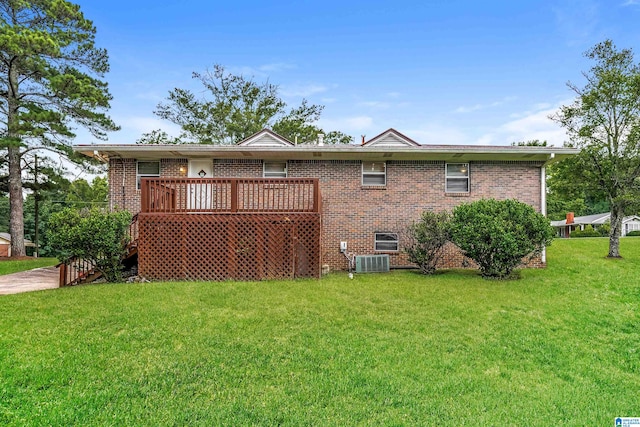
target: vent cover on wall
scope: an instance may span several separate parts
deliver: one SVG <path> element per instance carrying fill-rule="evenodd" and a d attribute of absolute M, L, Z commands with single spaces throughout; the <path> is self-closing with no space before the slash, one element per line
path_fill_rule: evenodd
<path fill-rule="evenodd" d="M 365 255 L 363 256 L 356 256 L 356 273 L 389 272 L 389 255 Z"/>

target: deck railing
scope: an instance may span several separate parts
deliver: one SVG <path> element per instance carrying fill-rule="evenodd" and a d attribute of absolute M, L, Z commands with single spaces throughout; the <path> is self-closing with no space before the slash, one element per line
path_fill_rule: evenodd
<path fill-rule="evenodd" d="M 275 212 L 319 212 L 321 202 L 318 179 L 312 178 L 151 178 L 141 178 L 141 213 L 244 213 Z"/>

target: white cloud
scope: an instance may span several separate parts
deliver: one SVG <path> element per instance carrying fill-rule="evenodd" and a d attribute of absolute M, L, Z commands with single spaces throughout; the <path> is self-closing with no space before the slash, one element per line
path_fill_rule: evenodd
<path fill-rule="evenodd" d="M 255 77 L 261 79 L 268 78 L 270 74 L 297 68 L 297 67 L 294 63 L 277 62 L 275 63 L 269 63 L 256 66 L 237 66 L 225 67 L 227 71 L 233 74 L 239 74 L 248 77 Z"/>
<path fill-rule="evenodd" d="M 326 131 L 338 130 L 350 135 L 359 135 L 362 133 L 370 133 L 374 121 L 372 117 L 363 115 L 355 116 L 339 118 L 321 118 L 318 122 L 319 126 Z"/>
<path fill-rule="evenodd" d="M 357 105 L 361 107 L 374 108 L 381 109 L 385 109 L 390 107 L 390 104 L 386 102 L 380 101 L 364 101 L 366 102 L 361 102 L 357 104 Z"/>
<path fill-rule="evenodd" d="M 280 62 L 276 63 L 273 63 L 260 65 L 258 68 L 259 71 L 266 72 L 277 72 L 296 68 L 295 64 Z"/>
<path fill-rule="evenodd" d="M 465 145 L 469 143 L 469 137 L 462 131 L 452 126 L 449 126 L 437 123 L 430 123 L 419 128 L 399 130 L 406 135 L 421 144 L 440 145 Z"/>
<path fill-rule="evenodd" d="M 592 43 L 592 36 L 596 33 L 600 20 L 601 14 L 595 1 L 591 0 L 565 0 L 554 7 L 553 12 L 555 13 L 556 23 L 559 33 L 563 35 L 568 45 L 573 46 Z"/>
<path fill-rule="evenodd" d="M 505 97 L 503 99 L 489 103 L 483 104 L 476 104 L 472 106 L 462 106 L 457 108 L 454 112 L 457 113 L 466 113 L 497 107 L 505 104 L 509 102 L 513 101 L 518 98 L 511 96 Z"/>
<path fill-rule="evenodd" d="M 513 142 L 535 140 L 546 141 L 551 145 L 562 146 L 564 142 L 568 140 L 565 130 L 558 124 L 550 119 L 549 116 L 557 112 L 561 102 L 555 106 L 549 106 L 548 108 L 531 111 L 499 126 L 493 132 L 489 132 L 477 138 L 474 144 L 481 145 L 508 145 Z"/>
<path fill-rule="evenodd" d="M 171 136 L 178 136 L 180 132 L 180 127 L 172 123 L 165 121 L 153 116 L 129 116 L 125 117 L 114 117 L 114 121 L 122 127 L 120 131 L 110 133 L 108 143 L 113 144 L 131 144 L 141 137 L 143 133 L 146 133 L 156 129 L 160 129 L 166 132 Z M 102 143 L 102 141 L 93 141 L 93 138 L 87 138 L 87 140 L 77 143 L 86 143 L 95 142 Z"/>
<path fill-rule="evenodd" d="M 627 6 L 640 5 L 640 0 L 627 0 L 626 2 L 622 3 L 622 6 Z"/>
<path fill-rule="evenodd" d="M 292 85 L 282 85 L 280 88 L 280 92 L 283 96 L 292 97 L 307 97 L 319 93 L 327 92 L 328 88 L 326 86 L 317 84 L 294 84 Z"/>

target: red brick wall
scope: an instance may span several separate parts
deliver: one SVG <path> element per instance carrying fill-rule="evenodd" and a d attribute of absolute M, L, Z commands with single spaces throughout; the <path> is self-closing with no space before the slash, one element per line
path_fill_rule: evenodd
<path fill-rule="evenodd" d="M 135 214 L 140 211 L 140 192 L 137 188 L 137 161 L 134 159 L 110 159 L 109 166 L 109 201 L 111 210 L 123 209 Z M 177 177 L 181 176 L 180 167 L 187 171 L 188 161 L 185 159 L 162 159 L 160 162 L 160 173 L 161 177 Z M 124 172 L 124 183 L 123 180 L 123 170 Z"/>
<path fill-rule="evenodd" d="M 330 265 L 332 269 L 345 269 L 349 266 L 344 256 L 339 251 L 339 241 L 348 241 L 348 252 L 359 254 L 374 254 L 374 232 L 399 232 L 407 224 L 419 217 L 423 210 L 439 211 L 450 210 L 458 204 L 485 198 L 505 199 L 514 198 L 531 205 L 540 212 L 540 165 L 502 162 L 478 162 L 470 164 L 470 193 L 463 195 L 445 195 L 445 163 L 437 161 L 387 161 L 387 185 L 383 187 L 367 187 L 361 185 L 361 161 L 289 161 L 289 177 L 313 176 L 319 178 L 323 203 L 322 219 L 323 223 L 322 244 L 323 263 Z M 462 255 L 448 250 L 447 267 L 462 267 Z M 406 258 L 400 253 L 389 253 L 392 267 L 406 265 Z"/>
<path fill-rule="evenodd" d="M 263 164 L 261 160 L 249 159 L 219 159 L 214 160 L 213 177 L 220 178 L 226 178 L 231 177 L 240 178 L 263 177 Z"/>
<path fill-rule="evenodd" d="M 323 204 L 322 215 L 322 263 L 327 264 L 333 269 L 347 269 L 347 261 L 339 251 L 339 241 L 348 241 L 348 252 L 365 255 L 374 253 L 374 232 L 398 232 L 409 223 L 418 218 L 423 210 L 443 211 L 451 209 L 461 203 L 486 198 L 504 199 L 513 198 L 529 204 L 540 212 L 540 164 L 536 162 L 470 162 L 470 193 L 453 195 L 445 193 L 445 163 L 441 161 L 387 161 L 387 185 L 383 187 L 367 187 L 361 185 L 361 161 L 288 161 L 288 177 L 319 177 Z M 110 162 L 110 176 L 111 207 L 124 207 L 134 213 L 139 211 L 139 193 L 136 189 L 136 161 L 115 159 Z M 262 177 L 262 161 L 253 159 L 214 160 L 213 177 Z M 179 166 L 187 167 L 187 161 L 170 159 L 161 161 L 161 176 L 179 176 Z M 448 249 L 444 267 L 460 267 L 469 265 L 454 247 Z M 407 266 L 405 255 L 399 253 L 389 253 L 392 266 Z M 124 203 L 122 196 L 122 175 L 123 165 L 126 172 Z M 530 265 L 542 265 L 539 258 Z"/>

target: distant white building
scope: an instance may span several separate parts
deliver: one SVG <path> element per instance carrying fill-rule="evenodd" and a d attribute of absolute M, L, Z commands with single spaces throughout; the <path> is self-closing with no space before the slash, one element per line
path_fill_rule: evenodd
<path fill-rule="evenodd" d="M 610 222 L 610 213 L 604 213 L 585 216 L 575 217 L 573 213 L 567 213 L 566 219 L 559 221 L 551 221 L 551 225 L 555 228 L 559 237 L 569 237 L 572 231 L 579 230 L 584 230 L 585 226 L 590 225 L 596 230 L 604 224 Z M 640 230 L 640 217 L 636 215 L 632 215 L 623 218 L 621 235 L 624 236 L 630 232 L 636 230 Z"/>

